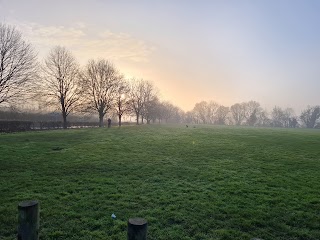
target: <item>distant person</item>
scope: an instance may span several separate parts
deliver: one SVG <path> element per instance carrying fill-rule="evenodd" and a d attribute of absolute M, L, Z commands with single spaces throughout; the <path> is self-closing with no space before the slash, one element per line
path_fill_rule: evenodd
<path fill-rule="evenodd" d="M 111 119 L 109 117 L 107 121 L 108 121 L 108 128 L 112 127 L 111 126 Z"/>

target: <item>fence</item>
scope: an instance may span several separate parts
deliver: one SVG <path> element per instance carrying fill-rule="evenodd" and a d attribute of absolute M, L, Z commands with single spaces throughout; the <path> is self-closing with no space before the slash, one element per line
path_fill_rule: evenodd
<path fill-rule="evenodd" d="M 40 212 L 40 206 L 38 201 L 33 200 L 29 201 L 24 201 L 18 204 L 18 233 L 17 240 L 39 240 Z M 127 237 L 128 240 L 147 240 L 147 220 L 140 218 L 132 218 L 128 220 Z"/>

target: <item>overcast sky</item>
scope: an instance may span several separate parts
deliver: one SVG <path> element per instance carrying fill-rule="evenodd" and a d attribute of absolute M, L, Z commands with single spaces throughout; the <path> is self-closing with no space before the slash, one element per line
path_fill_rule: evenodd
<path fill-rule="evenodd" d="M 34 45 L 41 61 L 54 45 L 63 45 L 73 52 L 79 62 L 84 66 L 89 59 L 105 58 L 111 60 L 128 77 L 142 78 L 153 81 L 160 91 L 163 99 L 168 100 L 186 110 L 191 110 L 196 102 L 203 100 L 213 100 L 228 107 L 237 102 L 253 100 L 259 101 L 263 107 L 271 110 L 273 106 L 292 107 L 298 112 L 306 106 L 320 104 L 320 1 L 314 0 L 264 0 L 256 1 L 237 0 L 233 1 L 195 0 L 144 0 L 109 1 L 97 0 L 86 1 L 72 0 L 27 0 L 0 0 L 0 22 L 14 25 L 23 32 L 23 36 Z"/>

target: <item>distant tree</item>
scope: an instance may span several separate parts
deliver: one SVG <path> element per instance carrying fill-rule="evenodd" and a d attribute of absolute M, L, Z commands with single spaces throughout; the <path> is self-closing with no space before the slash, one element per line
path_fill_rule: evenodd
<path fill-rule="evenodd" d="M 162 118 L 165 120 L 166 124 L 173 115 L 174 113 L 174 105 L 171 103 L 167 101 L 165 101 L 161 103 L 161 114 Z"/>
<path fill-rule="evenodd" d="M 219 104 L 213 101 L 209 101 L 207 104 L 206 109 L 206 122 L 212 124 L 214 124 L 216 121 L 216 113 L 219 108 Z"/>
<path fill-rule="evenodd" d="M 296 117 L 291 117 L 289 120 L 289 127 L 294 128 L 296 128 L 298 125 L 298 121 Z"/>
<path fill-rule="evenodd" d="M 294 116 L 294 112 L 292 108 L 288 108 L 284 109 L 284 110 L 279 107 L 275 106 L 271 114 L 272 116 L 272 125 L 275 127 L 284 127 L 288 128 L 289 127 L 296 127 L 297 123 L 298 123 L 295 117 Z"/>
<path fill-rule="evenodd" d="M 181 123 L 185 120 L 184 119 L 185 112 L 177 106 L 174 106 L 173 113 L 173 117 L 172 115 L 171 121 L 174 123 Z"/>
<path fill-rule="evenodd" d="M 245 108 L 244 103 L 237 103 L 235 104 L 230 107 L 230 111 L 233 117 L 235 124 L 236 125 L 241 125 L 243 121 L 245 118 Z"/>
<path fill-rule="evenodd" d="M 13 27 L 0 23 L 0 103 L 8 103 L 16 99 L 21 98 L 24 93 L 28 93 L 30 89 L 28 85 L 33 79 L 35 77 L 36 69 L 36 55 L 33 50 L 30 44 L 24 41 L 20 32 Z"/>
<path fill-rule="evenodd" d="M 150 84 L 145 80 L 141 79 L 132 79 L 131 81 L 129 94 L 130 100 L 130 105 L 132 110 L 136 117 L 136 124 L 139 124 L 139 120 L 141 116 L 143 113 L 144 108 L 146 99 L 146 85 Z"/>
<path fill-rule="evenodd" d="M 158 97 L 156 96 L 149 105 L 149 111 L 148 109 L 149 114 L 148 119 L 149 124 L 152 121 L 154 123 L 158 120 L 159 120 L 159 124 L 162 118 L 161 103 Z"/>
<path fill-rule="evenodd" d="M 276 106 L 273 109 L 271 114 L 272 118 L 272 125 L 275 127 L 284 127 L 285 123 L 285 114 L 284 112 L 280 107 Z"/>
<path fill-rule="evenodd" d="M 89 61 L 81 75 L 82 81 L 82 85 L 85 90 L 86 101 L 84 102 L 85 110 L 88 111 L 97 111 L 99 118 L 99 127 L 103 127 L 103 119 L 107 112 L 113 108 L 120 90 L 119 86 L 122 82 L 123 77 L 111 62 L 102 59 L 97 61 L 93 60 L 89 60 Z"/>
<path fill-rule="evenodd" d="M 124 79 L 121 79 L 118 83 L 117 87 L 116 88 L 115 102 L 114 109 L 118 117 L 118 123 L 120 127 L 122 123 L 122 116 L 125 114 L 130 112 L 131 111 L 129 95 L 128 96 L 130 89 L 128 82 Z"/>
<path fill-rule="evenodd" d="M 206 101 L 202 101 L 200 102 L 195 104 L 194 109 L 193 107 L 193 112 L 195 116 L 200 123 L 206 124 L 208 119 L 208 103 Z"/>
<path fill-rule="evenodd" d="M 257 124 L 258 126 L 267 127 L 271 126 L 272 121 L 270 119 L 268 115 L 268 112 L 265 110 L 261 110 L 260 114 L 258 116 Z"/>
<path fill-rule="evenodd" d="M 46 97 L 47 105 L 54 106 L 58 106 L 61 112 L 63 120 L 63 128 L 67 128 L 67 117 L 70 113 L 74 111 L 80 106 L 81 102 L 81 88 L 79 80 L 79 66 L 72 54 L 66 48 L 59 46 L 53 48 L 45 60 L 44 64 L 43 69 L 44 76 L 39 89 L 41 95 Z"/>
<path fill-rule="evenodd" d="M 294 123 L 294 120 L 291 119 L 295 119 L 294 114 L 295 116 L 294 111 L 292 108 L 286 108 L 284 111 L 284 127 L 288 128 L 291 127 L 291 124 Z"/>
<path fill-rule="evenodd" d="M 223 125 L 225 125 L 226 124 L 227 116 L 229 112 L 229 107 L 221 106 L 217 109 L 216 114 L 216 124 Z"/>
<path fill-rule="evenodd" d="M 254 126 L 256 123 L 258 119 L 258 117 L 261 111 L 261 108 L 259 103 L 255 101 L 249 101 L 244 104 L 244 114 L 246 121 L 249 126 Z"/>
<path fill-rule="evenodd" d="M 144 119 L 148 122 L 146 123 L 150 123 L 151 118 L 155 108 L 158 101 L 157 94 L 158 94 L 156 89 L 152 82 L 148 81 L 144 81 L 143 88 L 143 105 L 141 113 L 141 118 L 142 124 Z"/>
<path fill-rule="evenodd" d="M 316 106 L 312 107 L 308 106 L 307 109 L 303 110 L 300 116 L 300 118 L 304 124 L 305 124 L 307 128 L 314 128 L 316 125 L 317 120 L 320 118 L 320 106 Z"/>

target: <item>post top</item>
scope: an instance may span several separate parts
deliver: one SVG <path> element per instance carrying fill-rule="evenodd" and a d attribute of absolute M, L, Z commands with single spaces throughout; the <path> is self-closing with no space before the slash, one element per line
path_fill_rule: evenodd
<path fill-rule="evenodd" d="M 29 200 L 21 202 L 20 202 L 18 206 L 19 207 L 23 208 L 28 207 L 34 206 L 38 204 L 38 201 L 34 200 Z"/>
<path fill-rule="evenodd" d="M 134 225 L 141 225 L 139 226 L 147 224 L 147 220 L 142 218 L 131 218 L 127 221 L 131 224 Z"/>

